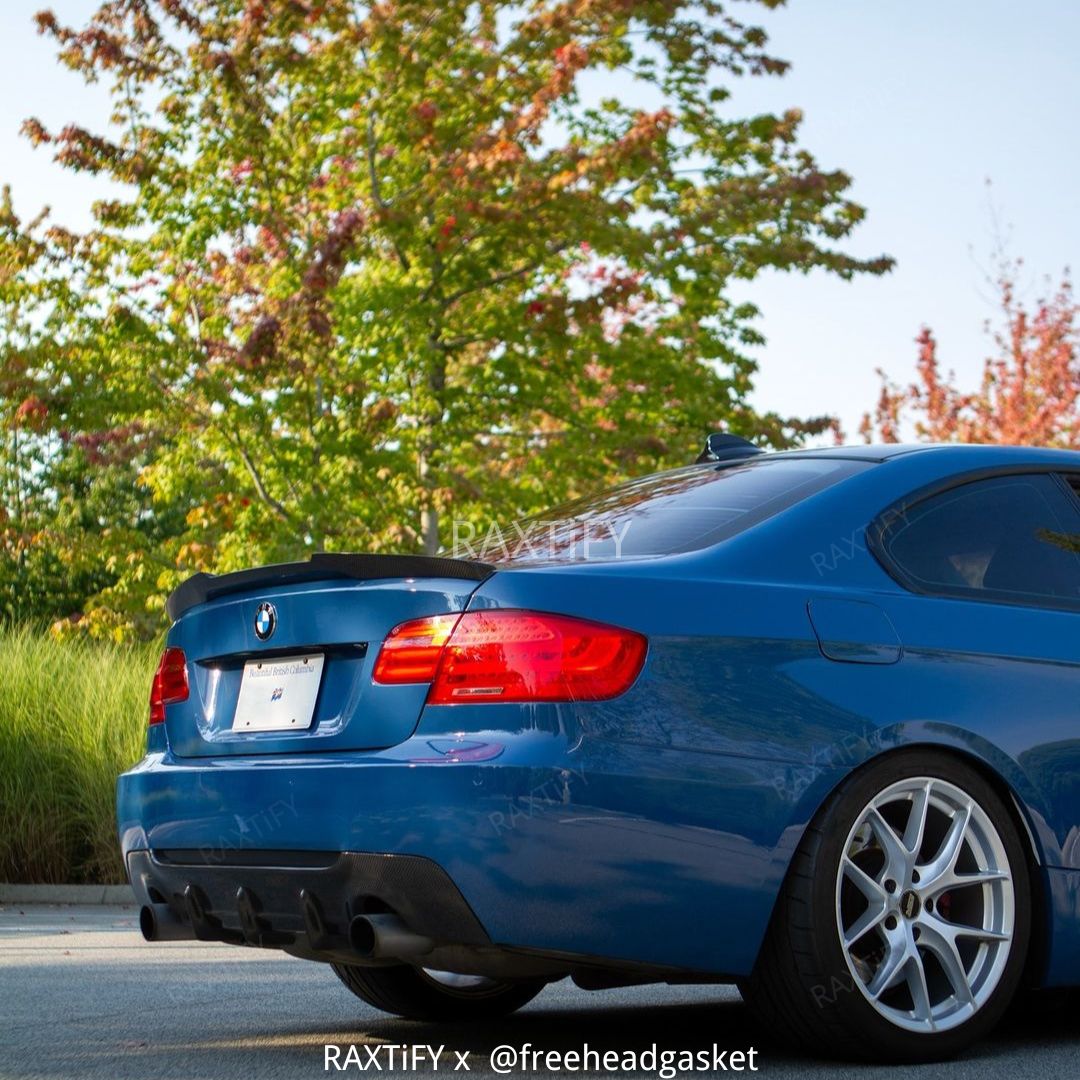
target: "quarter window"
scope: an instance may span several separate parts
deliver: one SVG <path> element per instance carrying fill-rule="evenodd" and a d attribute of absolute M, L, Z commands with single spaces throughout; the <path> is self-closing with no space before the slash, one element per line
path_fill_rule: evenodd
<path fill-rule="evenodd" d="M 884 557 L 904 583 L 918 591 L 979 599 L 1080 609 L 1080 521 L 1069 494 L 1054 476 L 1041 474 L 1001 477 L 972 482 L 943 492 L 890 515 L 881 523 L 880 544 Z"/>

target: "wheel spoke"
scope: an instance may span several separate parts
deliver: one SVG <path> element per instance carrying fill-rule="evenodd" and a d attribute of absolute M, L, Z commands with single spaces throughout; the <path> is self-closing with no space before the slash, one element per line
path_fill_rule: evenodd
<path fill-rule="evenodd" d="M 913 1003 L 915 1018 L 927 1023 L 932 1031 L 936 1026 L 933 1019 L 933 1015 L 925 969 L 921 955 L 916 947 L 907 968 L 907 980 Z"/>
<path fill-rule="evenodd" d="M 881 902 L 884 906 L 886 894 L 884 888 L 872 877 L 863 870 L 852 860 L 845 855 L 842 861 L 842 868 L 845 876 L 870 903 Z"/>
<path fill-rule="evenodd" d="M 904 846 L 912 856 L 917 856 L 922 846 L 927 820 L 932 782 L 928 781 L 913 794 L 911 809 L 903 839 Z"/>
<path fill-rule="evenodd" d="M 954 930 L 941 920 L 925 920 L 921 925 L 920 946 L 934 955 L 944 972 L 958 1001 L 964 1004 L 970 1004 L 974 1001 L 967 973 L 956 945 Z"/>
<path fill-rule="evenodd" d="M 1010 934 L 986 928 L 950 922 L 930 917 L 920 921 L 920 926 L 924 928 L 929 926 L 931 930 L 949 938 L 954 942 L 960 938 L 966 938 L 992 942 L 1003 942 L 1011 940 Z"/>
<path fill-rule="evenodd" d="M 953 874 L 957 860 L 962 850 L 964 841 L 971 818 L 972 808 L 970 803 L 956 810 L 948 830 L 937 853 L 921 870 L 920 874 L 923 887 L 936 887 L 937 881 L 946 875 Z"/>
<path fill-rule="evenodd" d="M 883 876 L 901 883 L 905 880 L 908 868 L 909 856 L 900 838 L 892 827 L 884 818 L 877 809 L 872 808 L 867 819 L 886 857 L 886 864 Z"/>
<path fill-rule="evenodd" d="M 887 905 L 883 897 L 877 901 L 871 900 L 863 913 L 844 933 L 844 945 L 848 948 L 872 929 L 880 924 L 887 914 Z"/>
<path fill-rule="evenodd" d="M 973 873 L 958 874 L 953 870 L 949 870 L 930 880 L 926 891 L 935 898 L 946 892 L 950 892 L 968 887 L 989 885 L 998 882 L 1011 880 L 1011 876 L 1008 872 L 986 870 Z"/>
<path fill-rule="evenodd" d="M 964 937 L 989 942 L 1007 942 L 1011 940 L 1012 934 L 982 928 L 959 925 L 957 929 L 957 938 Z"/>
<path fill-rule="evenodd" d="M 903 978 L 905 966 L 911 958 L 911 951 L 907 940 L 902 942 L 894 938 L 889 944 L 887 953 L 867 986 L 867 992 L 875 1000 Z"/>

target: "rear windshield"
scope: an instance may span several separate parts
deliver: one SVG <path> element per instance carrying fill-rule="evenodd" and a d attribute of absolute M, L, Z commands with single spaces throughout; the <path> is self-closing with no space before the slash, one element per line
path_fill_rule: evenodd
<path fill-rule="evenodd" d="M 786 458 L 769 456 L 738 464 L 697 465 L 641 478 L 567 504 L 501 532 L 490 531 L 479 557 L 502 564 L 561 563 L 648 557 L 683 553 L 710 547 L 788 508 L 866 466 L 858 461 L 820 458 Z"/>

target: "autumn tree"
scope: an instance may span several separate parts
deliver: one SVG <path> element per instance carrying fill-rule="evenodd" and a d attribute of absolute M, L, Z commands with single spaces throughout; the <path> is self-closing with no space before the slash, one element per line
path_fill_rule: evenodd
<path fill-rule="evenodd" d="M 76 336 L 94 322 L 80 318 L 86 302 L 70 272 L 69 250 L 74 239 L 57 228 L 43 228 L 43 221 L 20 221 L 6 187 L 0 195 L 0 439 L 0 620 L 47 624 L 61 614 L 87 613 L 83 626 L 100 635 L 121 635 L 133 628 L 150 633 L 160 620 L 144 610 L 147 589 L 140 579 L 173 565 L 169 543 L 187 527 L 182 499 L 154 506 L 150 490 L 140 483 L 140 471 L 152 461 L 165 440 L 134 422 L 114 427 L 109 399 L 90 381 L 77 382 L 64 373 L 76 371 L 65 355 L 90 345 Z M 87 610 L 87 597 L 98 600 Z"/>
<path fill-rule="evenodd" d="M 995 282 L 1000 309 L 1000 325 L 991 331 L 994 355 L 986 360 L 980 386 L 969 392 L 957 387 L 954 373 L 942 373 L 935 338 L 928 326 L 919 331 L 916 381 L 905 387 L 892 384 L 882 372 L 883 387 L 874 412 L 865 416 L 860 430 L 866 441 L 900 442 L 909 430 L 917 439 L 941 442 L 1045 446 L 1080 449 L 1080 314 L 1067 273 L 1056 291 L 1030 308 L 1017 294 L 1019 263 L 1004 263 Z"/>
<path fill-rule="evenodd" d="M 139 474 L 161 508 L 196 495 L 163 568 L 135 559 L 125 572 L 146 581 L 152 601 L 187 572 L 291 558 L 322 548 L 435 550 L 447 537 L 445 517 L 518 516 L 620 476 L 685 462 L 707 430 L 724 427 L 784 446 L 825 424 L 757 414 L 746 404 L 754 368 L 743 347 L 758 340 L 752 305 L 733 303 L 727 286 L 767 268 L 881 274 L 890 260 L 857 258 L 838 247 L 862 218 L 843 172 L 823 170 L 798 142 L 799 114 L 735 116 L 727 84 L 744 75 L 778 75 L 786 65 L 767 54 L 765 35 L 714 0 L 529 0 L 525 3 L 320 0 L 108 0 L 84 28 L 66 27 L 48 11 L 37 17 L 68 67 L 112 87 L 115 115 L 99 132 L 27 121 L 25 133 L 66 167 L 115 180 L 117 196 L 96 205 L 96 225 L 85 237 L 53 236 L 82 305 L 70 309 L 46 381 L 94 397 L 93 418 L 71 394 L 56 395 L 41 426 L 158 440 Z"/>

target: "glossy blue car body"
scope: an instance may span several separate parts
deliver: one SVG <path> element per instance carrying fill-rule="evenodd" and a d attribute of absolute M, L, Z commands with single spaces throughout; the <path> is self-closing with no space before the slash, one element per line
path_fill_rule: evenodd
<path fill-rule="evenodd" d="M 864 463 L 847 478 L 711 548 L 663 558 L 501 569 L 481 583 L 431 577 L 415 584 L 416 612 L 486 607 L 554 611 L 637 630 L 649 639 L 646 667 L 628 692 L 610 701 L 564 705 L 468 704 L 424 707 L 425 686 L 370 688 L 372 651 L 341 660 L 335 684 L 324 687 L 316 740 L 269 736 L 255 746 L 195 716 L 210 692 L 195 672 L 193 701 L 169 707 L 168 722 L 151 729 L 147 756 L 118 782 L 119 829 L 124 855 L 159 850 L 370 852 L 424 857 L 444 869 L 493 943 L 539 954 L 709 977 L 746 977 L 753 967 L 788 865 L 809 821 L 844 777 L 873 758 L 902 747 L 934 745 L 977 762 L 1014 801 L 1025 824 L 1036 874 L 1044 985 L 1080 983 L 1080 614 L 1074 611 L 916 594 L 894 579 L 871 550 L 870 523 L 914 494 L 969 477 L 1018 472 L 1080 473 L 1080 454 L 1006 448 L 938 447 L 819 451 Z M 401 607 L 401 582 L 372 581 L 255 588 L 191 608 L 173 626 L 168 640 L 196 658 L 259 651 L 251 617 L 264 600 L 277 605 L 279 649 L 337 639 L 335 627 L 360 608 L 372 613 L 372 638 L 413 613 Z M 358 749 L 349 732 L 349 713 L 359 711 L 381 749 Z"/>

